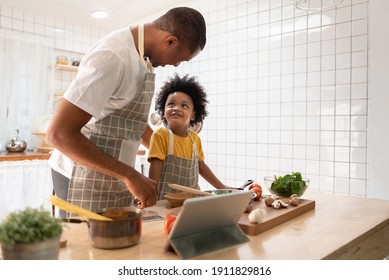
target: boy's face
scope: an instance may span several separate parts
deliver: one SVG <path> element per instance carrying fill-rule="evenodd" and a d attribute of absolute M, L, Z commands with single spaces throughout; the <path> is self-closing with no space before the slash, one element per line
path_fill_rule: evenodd
<path fill-rule="evenodd" d="M 169 95 L 166 101 L 164 111 L 164 117 L 166 121 L 168 126 L 173 132 L 178 131 L 187 133 L 186 132 L 190 125 L 190 121 L 195 119 L 194 105 L 192 100 L 190 96 L 183 92 L 174 92 Z"/>

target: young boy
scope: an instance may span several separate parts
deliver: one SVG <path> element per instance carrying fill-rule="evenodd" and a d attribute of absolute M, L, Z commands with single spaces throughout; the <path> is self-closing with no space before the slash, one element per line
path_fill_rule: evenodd
<path fill-rule="evenodd" d="M 168 184 L 172 183 L 181 185 L 192 188 L 199 189 L 198 180 L 199 174 L 214 187 L 218 189 L 222 189 L 231 188 L 224 185 L 214 174 L 205 162 L 201 141 L 197 133 L 189 129 L 190 125 L 195 125 L 202 122 L 207 114 L 206 107 L 207 100 L 205 90 L 194 77 L 185 76 L 181 78 L 177 74 L 163 85 L 156 101 L 157 109 L 163 118 L 165 127 L 157 129 L 151 136 L 148 159 L 150 163 L 149 177 L 158 183 L 158 200 L 164 199 L 164 195 L 176 191 L 170 188 Z"/>

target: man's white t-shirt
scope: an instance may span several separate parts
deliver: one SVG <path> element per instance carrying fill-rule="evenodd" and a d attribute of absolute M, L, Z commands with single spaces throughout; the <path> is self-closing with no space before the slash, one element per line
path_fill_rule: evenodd
<path fill-rule="evenodd" d="M 114 112 L 116 110 L 122 108 L 132 100 L 137 92 L 141 89 L 147 69 L 136 48 L 130 28 L 127 27 L 108 34 L 93 46 L 84 57 L 81 62 L 76 78 L 72 82 L 69 88 L 64 94 L 64 98 L 78 107 L 92 115 L 91 124 Z M 49 160 L 49 165 L 56 171 L 70 179 L 73 167 L 73 161 L 55 149 L 52 154 Z"/>

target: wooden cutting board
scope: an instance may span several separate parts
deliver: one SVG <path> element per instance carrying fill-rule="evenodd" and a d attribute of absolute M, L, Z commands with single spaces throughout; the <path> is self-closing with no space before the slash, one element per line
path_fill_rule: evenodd
<path fill-rule="evenodd" d="M 287 208 L 275 209 L 271 207 L 266 206 L 263 197 L 261 200 L 252 202 L 253 209 L 260 208 L 264 210 L 266 214 L 261 223 L 251 223 L 248 219 L 248 213 L 244 213 L 240 219 L 238 223 L 243 232 L 249 235 L 257 235 L 274 227 L 292 219 L 315 208 L 315 201 L 303 199 L 301 199 L 301 203 L 296 206 L 289 205 Z"/>

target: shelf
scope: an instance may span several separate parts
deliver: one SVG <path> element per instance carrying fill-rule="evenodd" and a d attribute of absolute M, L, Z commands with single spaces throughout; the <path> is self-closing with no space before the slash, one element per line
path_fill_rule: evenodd
<path fill-rule="evenodd" d="M 26 151 L 24 152 L 0 152 L 0 162 L 7 161 L 13 161 L 32 160 L 48 160 L 51 154 L 47 151 L 48 152 L 30 151 Z"/>
<path fill-rule="evenodd" d="M 54 103 L 55 102 L 62 100 L 64 93 L 63 91 L 55 91 L 53 95 L 54 99 Z"/>
<path fill-rule="evenodd" d="M 54 97 L 63 97 L 64 93 L 63 91 L 55 91 L 54 93 Z"/>
<path fill-rule="evenodd" d="M 78 70 L 78 66 L 67 65 L 61 64 L 55 64 L 55 69 L 60 70 L 68 71 L 77 72 Z"/>

